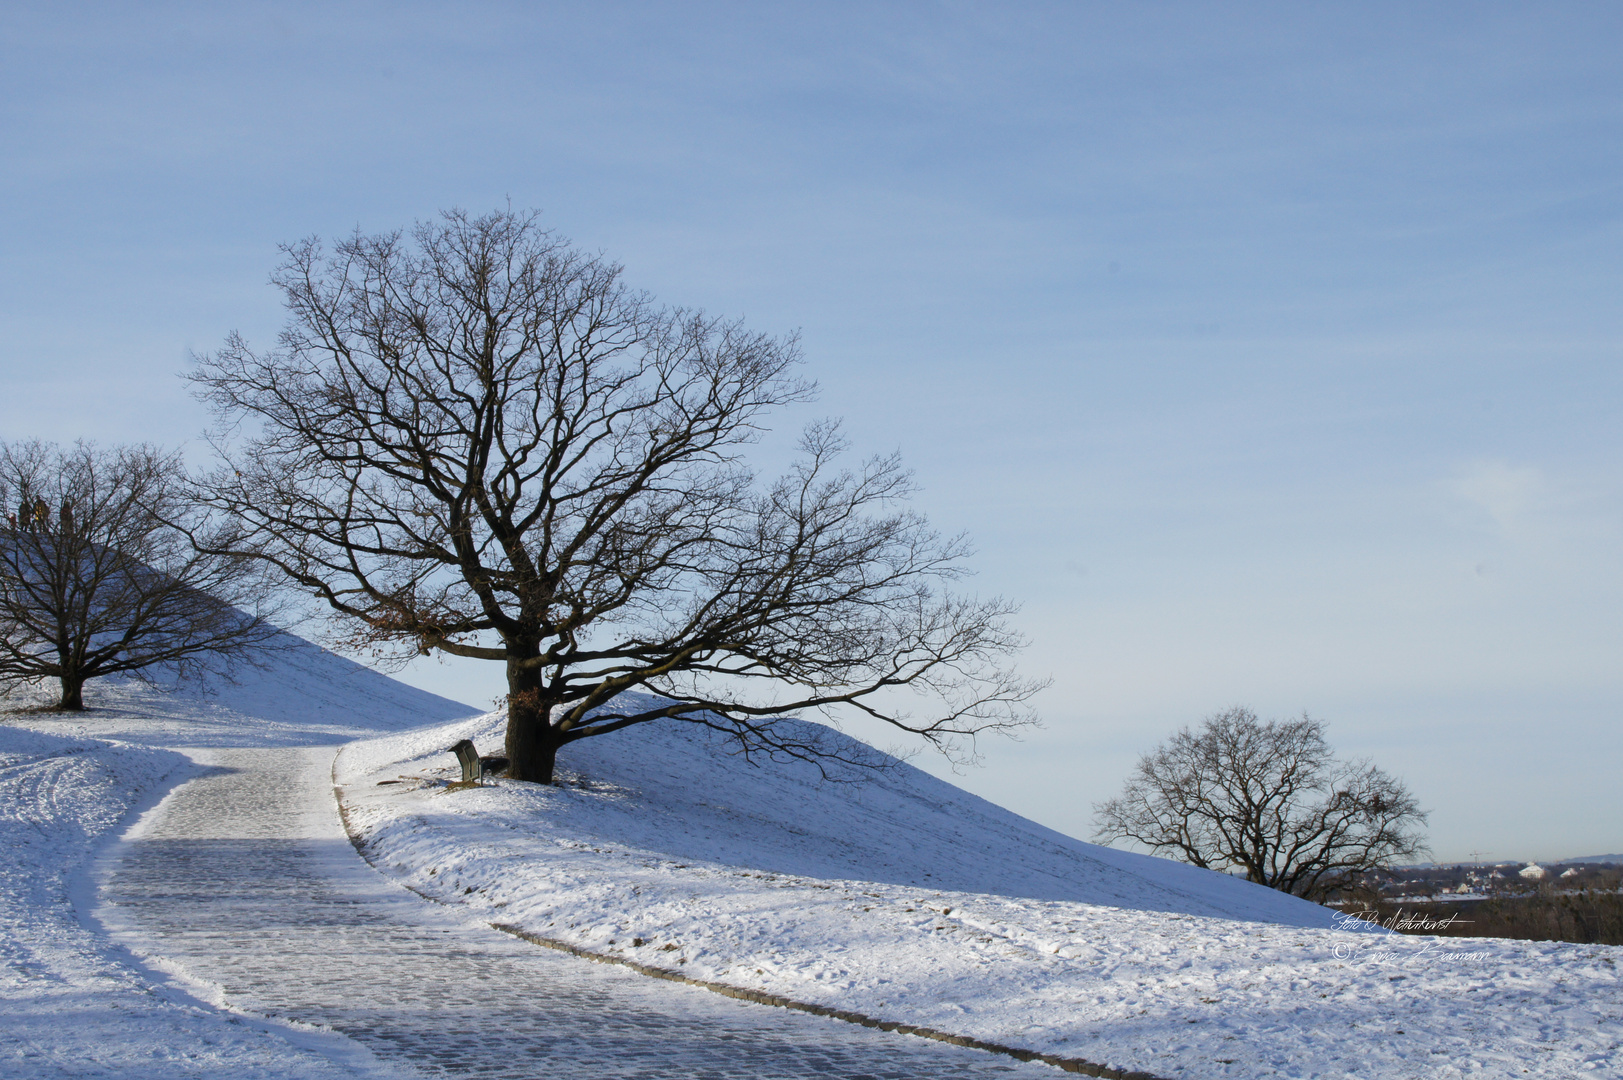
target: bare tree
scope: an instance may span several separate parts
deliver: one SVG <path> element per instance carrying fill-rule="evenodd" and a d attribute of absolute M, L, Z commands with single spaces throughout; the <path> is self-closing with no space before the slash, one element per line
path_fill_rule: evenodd
<path fill-rule="evenodd" d="M 1142 759 L 1120 796 L 1095 806 L 1099 840 L 1123 839 L 1171 853 L 1195 865 L 1216 870 L 1243 869 L 1252 882 L 1320 901 L 1347 875 L 1376 868 L 1425 850 L 1418 828 L 1427 818 L 1403 784 L 1367 761 L 1337 762 L 1324 738 L 1324 723 L 1303 715 L 1300 720 L 1262 723 L 1248 708 L 1234 708 L 1208 718 L 1198 733 L 1186 728 Z"/>
<path fill-rule="evenodd" d="M 944 587 L 963 573 L 964 540 L 941 537 L 901 505 L 913 485 L 894 457 L 873 458 L 850 470 L 835 464 L 844 443 L 833 424 L 813 425 L 803 439 L 804 458 L 786 476 L 763 488 L 741 458 L 769 409 L 808 399 L 815 387 L 796 376 L 798 343 L 746 330 L 740 323 L 662 307 L 621 284 L 619 267 L 571 248 L 527 215 L 501 211 L 477 219 L 453 210 L 405 235 L 351 236 L 327 255 L 316 240 L 290 246 L 274 278 L 290 314 L 276 349 L 257 353 L 236 335 L 200 362 L 194 380 L 226 425 L 253 425 L 241 437 L 216 436 L 225 464 L 205 481 L 200 495 L 240 527 L 228 549 L 266 560 L 351 623 L 357 644 L 493 660 L 506 667 L 509 777 L 550 783 L 560 746 L 665 717 L 707 725 L 735 735 L 744 748 L 816 759 L 828 750 L 778 718 L 794 710 L 854 708 L 952 750 L 962 737 L 1031 721 L 1023 702 L 1038 688 L 1003 665 L 1020 640 L 1007 626 L 1008 603 L 955 596 Z M 929 713 L 916 719 L 897 707 L 917 695 Z"/>
<path fill-rule="evenodd" d="M 183 678 L 210 668 L 224 670 L 278 633 L 269 623 L 231 605 L 234 601 L 253 606 L 246 579 L 256 568 L 244 559 L 197 552 L 171 523 L 186 520 L 179 458 L 145 445 L 104 450 L 82 443 L 65 450 L 48 443 L 0 445 L 0 504 L 9 508 L 0 540 L 0 682 L 10 687 L 44 678 L 60 680 L 62 710 L 82 710 L 85 681 L 120 672 L 148 678 L 158 669 Z"/>

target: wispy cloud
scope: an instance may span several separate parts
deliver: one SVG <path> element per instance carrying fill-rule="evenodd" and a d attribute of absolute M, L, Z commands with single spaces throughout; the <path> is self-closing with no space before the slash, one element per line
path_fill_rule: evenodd
<path fill-rule="evenodd" d="M 1453 494 L 1487 514 L 1503 530 L 1512 530 L 1537 510 L 1549 487 L 1544 473 L 1536 467 L 1528 465 L 1515 465 L 1499 459 L 1473 462 L 1451 484 Z"/>

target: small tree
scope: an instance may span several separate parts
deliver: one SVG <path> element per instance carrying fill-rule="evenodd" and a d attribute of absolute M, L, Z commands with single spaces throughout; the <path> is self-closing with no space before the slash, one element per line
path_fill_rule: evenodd
<path fill-rule="evenodd" d="M 8 508 L 0 541 L 0 682 L 8 686 L 49 677 L 60 681 L 62 710 L 83 710 L 83 687 L 87 680 L 120 672 L 146 678 L 159 668 L 181 677 L 230 664 L 277 633 L 268 623 L 232 606 L 233 602 L 252 606 L 244 583 L 254 567 L 243 559 L 196 552 L 172 523 L 186 519 L 179 458 L 144 445 L 103 451 L 81 442 L 67 451 L 45 442 L 0 445 L 0 504 Z"/>
<path fill-rule="evenodd" d="M 1403 784 L 1367 761 L 1336 762 L 1325 739 L 1323 722 L 1311 719 L 1262 723 L 1250 709 L 1235 708 L 1209 717 L 1198 733 L 1186 728 L 1142 759 L 1120 796 L 1095 806 L 1099 840 L 1127 839 L 1209 869 L 1242 868 L 1251 881 L 1313 900 L 1323 900 L 1346 875 L 1374 869 L 1425 850 L 1418 828 L 1427 818 Z"/>
<path fill-rule="evenodd" d="M 219 442 L 226 464 L 203 483 L 200 495 L 240 529 L 225 550 L 264 559 L 350 622 L 358 644 L 491 660 L 505 667 L 509 777 L 550 783 L 561 746 L 665 717 L 712 726 L 754 749 L 815 759 L 826 750 L 777 718 L 795 710 L 851 708 L 950 748 L 960 737 L 1030 721 L 1023 704 L 1036 688 L 1001 663 L 1021 642 L 1005 624 L 1011 605 L 951 595 L 967 547 L 899 506 L 912 484 L 893 456 L 841 471 L 834 462 L 844 444 L 833 425 L 813 425 L 804 438 L 805 458 L 778 482 L 762 488 L 741 458 L 769 409 L 809 398 L 795 342 L 748 331 L 739 323 L 663 308 L 621 285 L 619 267 L 573 249 L 522 213 L 448 214 L 409 235 L 352 236 L 327 255 L 314 240 L 291 246 L 275 276 L 290 316 L 276 349 L 258 353 L 236 336 L 200 363 L 194 380 L 229 428 L 254 425 L 241 443 Z M 908 689 L 923 694 L 929 714 L 916 720 L 897 707 Z M 658 694 L 658 704 L 633 704 L 635 688 Z M 765 682 L 778 696 L 749 690 Z"/>

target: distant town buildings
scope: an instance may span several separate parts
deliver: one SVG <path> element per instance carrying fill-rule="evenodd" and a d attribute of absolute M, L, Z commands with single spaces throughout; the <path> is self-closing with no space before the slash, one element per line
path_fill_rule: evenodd
<path fill-rule="evenodd" d="M 1344 894 L 1331 901 L 1336 904 L 1359 903 L 1375 897 L 1388 902 L 1461 901 L 1471 902 L 1500 897 L 1526 896 L 1553 889 L 1563 892 L 1623 892 L 1623 861 L 1573 861 L 1543 865 L 1536 863 L 1460 864 L 1395 867 L 1357 877 Z"/>

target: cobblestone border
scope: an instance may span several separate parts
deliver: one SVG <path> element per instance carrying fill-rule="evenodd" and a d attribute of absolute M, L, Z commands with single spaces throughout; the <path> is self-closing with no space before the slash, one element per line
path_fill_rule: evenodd
<path fill-rule="evenodd" d="M 492 928 L 534 944 L 596 962 L 625 967 L 649 977 L 697 987 L 728 997 L 803 1012 L 875 1029 L 920 1037 L 1015 1058 L 1047 1064 L 1066 1072 L 1114 1080 L 1164 1080 L 1149 1073 L 1119 1069 L 1078 1058 L 1042 1053 L 917 1025 L 875 1018 L 855 1012 L 796 1000 L 779 995 L 686 976 L 677 971 L 646 964 L 623 957 L 592 951 L 558 939 L 539 935 L 512 924 L 489 923 Z M 337 778 L 337 754 L 332 768 L 334 796 L 345 832 L 359 856 L 375 869 L 379 869 L 353 826 Z M 434 903 L 449 907 L 448 902 L 401 882 L 411 892 Z"/>

